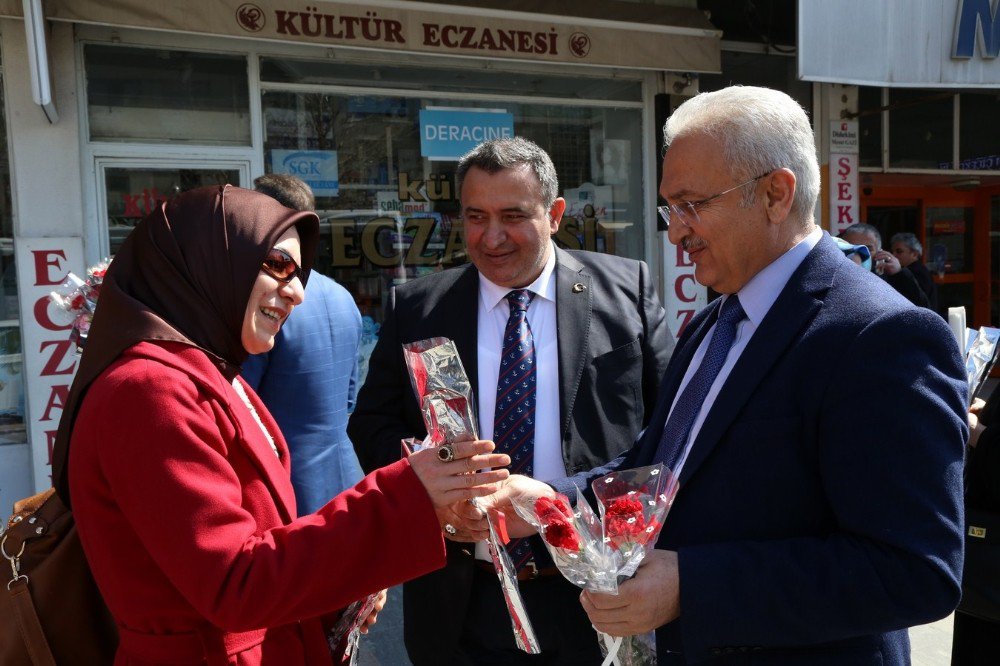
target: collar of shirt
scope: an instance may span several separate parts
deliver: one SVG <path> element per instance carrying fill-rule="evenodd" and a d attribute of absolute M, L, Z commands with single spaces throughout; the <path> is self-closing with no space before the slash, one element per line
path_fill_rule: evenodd
<path fill-rule="evenodd" d="M 555 248 L 551 246 L 548 259 L 541 273 L 536 280 L 524 288 L 545 299 L 554 302 L 556 293 L 553 275 L 555 267 Z M 506 296 L 513 288 L 499 286 L 489 280 L 480 271 L 479 276 L 479 287 L 480 297 L 485 307 L 487 312 L 491 311 L 503 302 L 504 308 L 509 308 L 505 302 Z"/>
<path fill-rule="evenodd" d="M 822 237 L 823 231 L 817 226 L 801 241 L 755 275 L 738 293 L 740 302 L 754 330 L 758 327 L 797 268 Z"/>

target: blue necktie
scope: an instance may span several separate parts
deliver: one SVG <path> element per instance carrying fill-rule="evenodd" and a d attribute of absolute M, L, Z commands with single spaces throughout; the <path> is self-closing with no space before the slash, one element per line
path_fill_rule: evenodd
<path fill-rule="evenodd" d="M 681 455 L 695 420 L 718 374 L 725 362 L 735 337 L 738 324 L 746 316 L 736 294 L 728 296 L 719 309 L 717 322 L 706 353 L 696 371 L 678 399 L 666 423 L 654 460 L 662 463 L 673 470 Z"/>
<path fill-rule="evenodd" d="M 512 474 L 532 475 L 535 431 L 536 380 L 535 353 L 532 334 L 526 316 L 527 310 L 534 294 L 526 290 L 514 290 L 507 294 L 510 312 L 505 331 L 498 380 L 493 434 L 497 453 L 507 453 L 511 459 L 509 469 Z M 532 549 L 527 539 L 512 539 L 506 548 L 518 571 L 532 558 Z"/>

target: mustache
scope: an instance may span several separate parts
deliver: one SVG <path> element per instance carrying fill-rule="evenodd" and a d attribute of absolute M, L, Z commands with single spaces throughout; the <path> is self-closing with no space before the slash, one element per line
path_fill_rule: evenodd
<path fill-rule="evenodd" d="M 688 253 L 699 250 L 704 248 L 706 244 L 702 239 L 690 235 L 684 237 L 681 241 L 681 245 L 683 250 Z"/>

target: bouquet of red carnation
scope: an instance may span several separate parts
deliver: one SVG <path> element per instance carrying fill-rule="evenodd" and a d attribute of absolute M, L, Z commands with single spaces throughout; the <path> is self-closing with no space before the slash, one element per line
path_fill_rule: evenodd
<path fill-rule="evenodd" d="M 514 506 L 520 516 L 538 529 L 556 565 L 569 581 L 584 589 L 609 594 L 617 594 L 619 583 L 633 575 L 648 551 L 653 548 L 678 488 L 675 478 L 662 464 L 612 473 L 593 481 L 592 488 L 598 501 L 599 517 L 578 491 L 575 509 L 564 495 L 538 498 L 534 503 L 515 500 Z M 646 666 L 656 663 L 655 637 L 651 631 L 648 635 L 615 638 L 599 633 L 602 651 L 606 657 L 602 666 Z"/>
<path fill-rule="evenodd" d="M 78 353 L 81 351 L 86 341 L 90 326 L 99 296 L 102 283 L 111 259 L 106 259 L 87 270 L 87 279 L 83 280 L 71 272 L 58 288 L 50 293 L 49 299 L 72 318 L 72 325 L 71 340 L 76 343 Z"/>
<path fill-rule="evenodd" d="M 423 442 L 402 441 L 404 450 L 415 451 L 427 447 L 478 439 L 472 388 L 454 342 L 446 338 L 439 337 L 403 344 L 404 359 L 408 368 L 412 385 L 420 407 L 427 434 Z M 504 528 L 487 514 L 489 529 L 488 548 L 511 619 L 516 643 L 520 649 L 530 654 L 537 654 L 541 651 L 521 597 L 513 565 L 503 545 L 508 541 Z"/>

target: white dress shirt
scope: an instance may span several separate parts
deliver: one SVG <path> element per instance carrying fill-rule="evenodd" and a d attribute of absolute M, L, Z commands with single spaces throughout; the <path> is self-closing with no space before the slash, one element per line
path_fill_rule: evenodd
<path fill-rule="evenodd" d="M 557 327 L 556 316 L 555 251 L 551 250 L 548 260 L 538 278 L 525 288 L 534 294 L 526 315 L 534 342 L 536 362 L 535 436 L 534 445 L 533 477 L 542 481 L 566 476 L 560 437 L 560 424 Z M 512 289 L 496 285 L 479 273 L 478 330 L 478 383 L 477 388 L 480 438 L 493 440 L 496 394 L 503 338 L 510 312 L 506 296 Z M 484 541 L 476 546 L 476 558 L 490 560 Z"/>
<path fill-rule="evenodd" d="M 822 237 L 823 231 L 817 226 L 807 237 L 759 272 L 737 293 L 746 316 L 737 327 L 736 335 L 725 362 L 714 381 L 695 419 L 686 442 L 673 471 L 678 476 L 687 459 L 692 445 L 696 438 L 723 385 L 758 327 L 797 268 Z M 671 413 L 678 399 L 696 371 L 705 355 L 716 327 L 714 323 L 696 351 L 678 388 L 671 409 Z"/>

